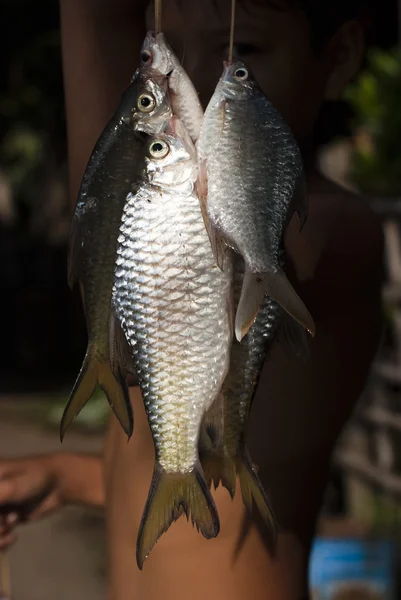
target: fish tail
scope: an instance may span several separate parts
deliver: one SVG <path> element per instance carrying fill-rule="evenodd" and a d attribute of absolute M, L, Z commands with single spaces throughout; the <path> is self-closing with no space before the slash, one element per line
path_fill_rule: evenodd
<path fill-rule="evenodd" d="M 241 456 L 237 458 L 237 471 L 239 478 L 242 496 L 244 504 L 251 515 L 254 504 L 255 505 L 271 537 L 272 544 L 275 544 L 277 536 L 277 524 L 275 516 L 269 502 L 267 495 L 259 478 L 257 473 L 256 468 L 251 459 L 248 452 L 245 448 Z"/>
<path fill-rule="evenodd" d="M 213 483 L 215 489 L 217 489 L 220 484 L 228 491 L 232 499 L 234 498 L 236 489 L 236 462 L 232 457 L 208 451 L 201 456 L 201 461 L 205 479 L 210 489 Z"/>
<path fill-rule="evenodd" d="M 127 385 L 125 379 L 120 371 L 115 375 L 108 360 L 98 362 L 98 379 L 100 387 L 104 392 L 110 405 L 126 434 L 130 438 L 133 432 L 133 414 Z"/>
<path fill-rule="evenodd" d="M 108 360 L 100 360 L 96 357 L 88 349 L 82 367 L 69 398 L 61 420 L 60 431 L 61 440 L 63 440 L 66 431 L 72 420 L 76 417 L 93 394 L 98 384 L 104 392 L 110 405 L 128 436 L 132 436 L 133 424 L 133 420 L 132 409 L 129 398 L 128 389 L 124 378 L 119 372 L 116 376 L 112 370 Z"/>
<path fill-rule="evenodd" d="M 62 442 L 65 434 L 65 433 L 72 420 L 76 417 L 93 394 L 96 388 L 98 382 L 97 369 L 97 363 L 91 358 L 91 354 L 88 349 L 81 370 L 75 383 L 62 416 L 60 428 L 60 437 Z"/>
<path fill-rule="evenodd" d="M 280 270 L 274 273 L 252 273 L 246 265 L 241 295 L 236 315 L 235 324 L 235 332 L 237 340 L 240 342 L 247 333 L 255 320 L 266 294 L 275 300 L 288 314 L 305 328 L 313 337 L 315 334 L 315 324 L 309 312 L 289 281 L 284 272 Z"/>
<path fill-rule="evenodd" d="M 207 540 L 216 537 L 219 532 L 219 520 L 216 507 L 203 475 L 200 465 L 196 466 L 192 472 L 185 474 L 167 474 L 160 465 L 156 463 L 149 493 L 139 529 L 137 544 L 137 566 L 142 570 L 143 564 L 161 535 L 168 530 L 171 524 L 184 512 L 187 516 L 191 515 L 192 522 Z"/>

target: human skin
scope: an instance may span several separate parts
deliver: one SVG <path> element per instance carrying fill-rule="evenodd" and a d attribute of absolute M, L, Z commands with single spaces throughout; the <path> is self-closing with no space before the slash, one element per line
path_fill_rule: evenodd
<path fill-rule="evenodd" d="M 285 117 L 301 144 L 308 171 L 309 219 L 301 233 L 295 216 L 286 233 L 286 248 L 290 263 L 289 277 L 316 321 L 317 335 L 310 343 L 310 360 L 305 364 L 287 355 L 281 347 L 275 345 L 266 362 L 252 410 L 247 436 L 249 448 L 274 507 L 280 527 L 276 556 L 270 555 L 256 522 L 249 522 L 239 493 L 232 502 L 226 490 L 220 488 L 214 493 L 222 526 L 218 538 L 206 541 L 182 517 L 159 541 L 140 573 L 135 563 L 136 537 L 153 470 L 154 451 L 139 388 L 130 389 L 135 418 L 134 434 L 130 442 L 112 416 L 104 455 L 104 487 L 109 553 L 109 597 L 113 600 L 199 598 L 234 599 L 299 599 L 307 596 L 307 569 L 310 546 L 326 482 L 332 449 L 362 390 L 377 346 L 381 328 L 381 290 L 383 247 L 381 227 L 364 199 L 350 194 L 321 177 L 314 168 L 308 149 L 317 117 L 324 99 L 337 99 L 358 68 L 363 51 L 363 34 L 358 22 L 346 23 L 319 53 L 311 46 L 309 24 L 301 11 L 269 7 L 260 2 L 244 2 L 237 5 L 236 38 L 242 59 L 252 70 L 261 87 Z M 144 20 L 144 4 L 130 0 L 61 0 L 64 68 L 70 160 L 71 195 L 73 203 L 90 153 L 134 71 L 145 30 L 153 26 L 151 9 Z M 194 83 L 205 105 L 220 76 L 228 38 L 229 0 L 163 1 L 163 30 Z M 61 505 L 80 495 L 78 485 L 66 467 L 60 481 L 71 480 Z M 103 480 L 99 476 L 93 484 L 100 486 L 94 497 L 102 498 Z M 93 473 L 101 468 L 100 458 L 96 467 L 85 465 Z M 4 536 L 11 535 L 12 524 L 5 525 Z M 63 471 L 59 457 L 53 457 Z M 87 504 L 97 504 L 89 497 Z"/>

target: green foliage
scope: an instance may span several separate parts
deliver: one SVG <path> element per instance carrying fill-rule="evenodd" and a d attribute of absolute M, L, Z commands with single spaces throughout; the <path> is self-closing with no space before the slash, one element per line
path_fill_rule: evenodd
<path fill-rule="evenodd" d="M 26 207 L 29 213 L 34 211 L 34 205 L 41 196 L 41 187 L 50 168 L 63 168 L 65 161 L 65 127 L 61 59 L 60 35 L 58 30 L 52 30 L 35 36 L 17 53 L 12 56 L 8 69 L 7 83 L 0 94 L 0 164 L 11 184 L 14 196 L 18 207 Z M 24 224 L 20 222 L 20 231 Z"/>
<path fill-rule="evenodd" d="M 81 413 L 75 418 L 74 425 L 96 433 L 104 431 L 107 425 L 109 419 L 112 412 L 104 394 L 98 387 L 95 392 L 83 409 Z M 47 422 L 52 426 L 59 428 L 61 420 L 68 398 L 67 396 L 61 396 L 57 401 L 53 401 L 47 413 Z"/>
<path fill-rule="evenodd" d="M 29 174 L 35 171 L 43 162 L 45 153 L 43 136 L 34 130 L 21 127 L 15 127 L 8 132 L 4 138 L 0 148 L 2 164 L 7 166 L 7 174 L 13 190 L 17 194 L 23 189 Z"/>
<path fill-rule="evenodd" d="M 354 152 L 349 176 L 362 192 L 372 195 L 397 196 L 401 195 L 401 50 L 397 48 L 391 52 L 386 52 L 378 50 L 371 51 L 368 57 L 368 67 L 348 89 L 345 98 L 351 105 L 355 112 L 355 127 L 362 141 L 357 146 Z"/>

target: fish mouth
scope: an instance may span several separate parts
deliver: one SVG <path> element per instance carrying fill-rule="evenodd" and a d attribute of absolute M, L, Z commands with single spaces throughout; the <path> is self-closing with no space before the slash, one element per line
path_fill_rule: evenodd
<path fill-rule="evenodd" d="M 149 31 L 146 37 L 154 42 L 164 45 L 165 43 L 165 38 L 163 33 L 161 32 L 160 31 L 157 35 L 155 31 Z"/>
<path fill-rule="evenodd" d="M 224 68 L 222 77 L 223 81 L 227 81 L 227 78 L 232 76 L 232 70 L 233 62 L 223 61 Z"/>
<path fill-rule="evenodd" d="M 224 86 L 224 88 L 228 90 L 230 87 L 230 92 L 233 93 L 236 87 L 237 88 L 238 87 L 237 82 L 233 80 L 233 67 L 234 63 L 229 63 L 226 61 L 224 61 L 224 71 L 221 80 Z"/>
<path fill-rule="evenodd" d="M 159 39 L 164 40 L 164 34 L 161 32 L 160 31 L 157 35 L 155 31 L 152 30 L 148 31 L 148 32 L 146 37 L 152 39 L 152 40 L 156 40 Z"/>

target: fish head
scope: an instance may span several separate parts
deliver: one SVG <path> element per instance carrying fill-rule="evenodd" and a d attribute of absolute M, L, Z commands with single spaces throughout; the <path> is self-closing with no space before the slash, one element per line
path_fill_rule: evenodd
<path fill-rule="evenodd" d="M 220 86 L 223 93 L 227 98 L 240 99 L 246 98 L 255 88 L 255 81 L 250 70 L 243 62 L 237 60 L 231 63 L 224 62 L 224 70 L 220 82 Z"/>
<path fill-rule="evenodd" d="M 140 71 L 144 77 L 150 77 L 156 80 L 161 80 L 169 75 L 173 69 L 172 52 L 165 39 L 163 33 L 156 34 L 150 30 L 147 34 L 141 50 L 141 56 Z"/>
<path fill-rule="evenodd" d="M 150 134 L 157 133 L 164 131 L 167 127 L 172 114 L 171 106 L 167 91 L 167 80 L 160 84 L 152 79 L 145 79 L 138 77 L 132 84 L 133 88 L 130 106 L 130 112 L 128 118 L 134 129 Z"/>
<path fill-rule="evenodd" d="M 146 161 L 146 168 L 148 177 L 151 184 L 177 191 L 183 190 L 188 191 L 193 189 L 197 176 L 197 168 L 196 151 L 189 135 L 178 118 L 174 116 L 170 120 L 168 129 L 164 132 L 158 135 L 151 137 L 147 146 Z"/>

